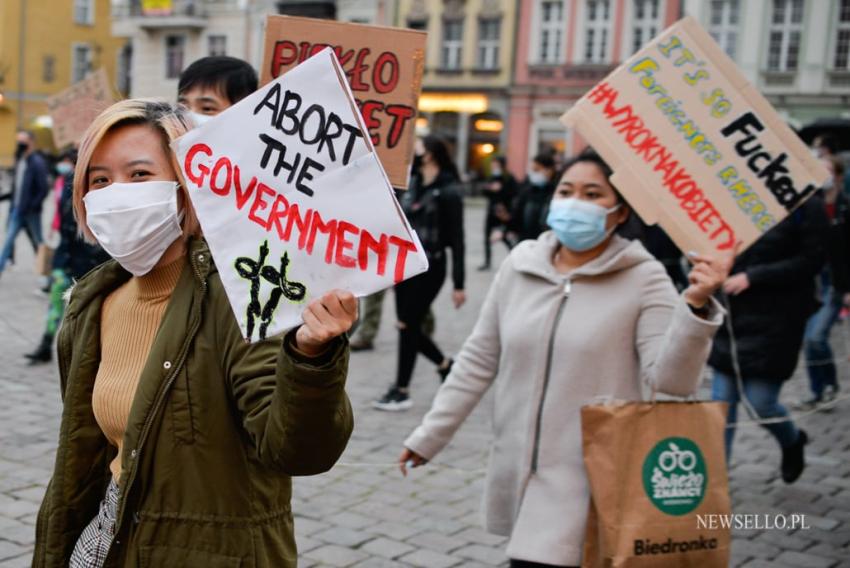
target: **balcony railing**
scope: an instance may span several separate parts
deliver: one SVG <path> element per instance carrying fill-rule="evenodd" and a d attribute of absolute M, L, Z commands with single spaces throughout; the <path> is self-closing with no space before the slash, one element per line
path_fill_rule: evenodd
<path fill-rule="evenodd" d="M 139 0 L 132 0 L 113 6 L 112 13 L 114 20 L 130 20 L 143 27 L 205 27 L 208 13 L 204 2 L 197 0 L 176 0 L 157 2 L 143 2 Z"/>

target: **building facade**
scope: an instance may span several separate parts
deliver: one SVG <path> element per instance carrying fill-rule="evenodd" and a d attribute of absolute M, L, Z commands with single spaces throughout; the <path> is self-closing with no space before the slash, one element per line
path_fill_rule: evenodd
<path fill-rule="evenodd" d="M 820 117 L 850 118 L 850 0 L 713 0 L 709 2 L 698 0 L 685 0 L 685 12 L 695 17 L 725 49 L 748 79 L 770 101 L 792 126 L 800 127 Z"/>
<path fill-rule="evenodd" d="M 16 129 L 25 128 L 35 130 L 40 147 L 52 151 L 52 139 L 48 130 L 50 123 L 47 113 L 46 99 L 85 77 L 88 72 L 103 67 L 113 86 L 118 87 L 119 71 L 125 41 L 111 36 L 110 0 L 70 0 L 59 2 L 52 0 L 7 0 L 0 3 L 0 108 L 0 167 L 11 167 L 13 159 Z"/>
<path fill-rule="evenodd" d="M 579 134 L 565 129 L 558 118 L 589 89 L 649 40 L 681 16 L 681 0 L 521 0 L 519 4 L 516 58 L 512 85 L 510 91 L 508 167 L 516 176 L 524 176 L 532 158 L 539 153 L 550 153 L 559 158 L 576 153 L 585 145 Z"/>
<path fill-rule="evenodd" d="M 428 32 L 423 90 L 419 106 L 418 131 L 439 135 L 450 143 L 460 171 L 473 177 L 484 170 L 489 157 L 506 151 L 510 85 L 512 77 L 517 0 L 398 0 L 395 25 Z"/>

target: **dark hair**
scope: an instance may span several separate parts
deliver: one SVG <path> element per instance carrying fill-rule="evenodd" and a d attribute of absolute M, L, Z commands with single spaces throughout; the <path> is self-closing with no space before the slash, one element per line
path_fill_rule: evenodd
<path fill-rule="evenodd" d="M 180 75 L 178 87 L 178 94 L 182 94 L 196 87 L 214 89 L 227 98 L 232 105 L 258 90 L 258 77 L 252 66 L 244 60 L 227 56 L 209 56 L 197 60 L 187 67 Z"/>
<path fill-rule="evenodd" d="M 58 162 L 65 160 L 69 160 L 74 164 L 76 164 L 78 155 L 78 150 L 74 148 L 70 148 L 59 155 L 57 161 Z"/>
<path fill-rule="evenodd" d="M 826 148 L 830 154 L 835 154 L 838 150 L 838 146 L 836 140 L 830 135 L 826 134 L 817 136 L 814 141 L 817 145 Z"/>
<path fill-rule="evenodd" d="M 506 168 L 506 159 L 504 156 L 498 155 L 500 156 L 495 156 L 491 159 L 491 163 L 499 163 L 502 168 Z"/>
<path fill-rule="evenodd" d="M 843 161 L 839 158 L 835 156 L 829 156 L 825 158 L 833 165 L 834 175 L 839 176 L 843 176 L 845 172 L 845 167 Z"/>
<path fill-rule="evenodd" d="M 570 169 L 578 163 L 591 163 L 597 166 L 603 174 L 608 182 L 614 190 L 617 198 L 618 203 L 624 203 L 624 200 L 618 189 L 611 183 L 610 178 L 613 173 L 612 169 L 597 152 L 588 146 L 583 152 L 569 160 L 560 171 L 558 175 L 558 180 Z"/>
<path fill-rule="evenodd" d="M 541 166 L 548 169 L 555 169 L 555 161 L 553 155 L 550 153 L 540 153 L 533 158 L 533 162 L 535 162 Z"/>
<path fill-rule="evenodd" d="M 460 177 L 457 167 L 452 160 L 446 143 L 441 139 L 433 135 L 427 135 L 422 141 L 426 152 L 430 153 L 437 165 L 441 173 L 446 173 L 452 176 L 455 181 L 459 181 Z"/>

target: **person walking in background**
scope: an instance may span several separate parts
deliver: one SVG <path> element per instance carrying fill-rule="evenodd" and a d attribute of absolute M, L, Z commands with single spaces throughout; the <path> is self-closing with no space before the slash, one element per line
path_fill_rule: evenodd
<path fill-rule="evenodd" d="M 197 60 L 187 67 L 180 75 L 178 83 L 178 103 L 188 108 L 196 125 L 200 125 L 256 91 L 258 87 L 258 77 L 252 66 L 246 61 L 228 56 L 209 56 Z"/>
<path fill-rule="evenodd" d="M 829 223 L 826 245 L 827 264 L 818 276 L 820 308 L 807 322 L 804 337 L 804 352 L 806 360 L 811 396 L 797 405 L 798 410 L 809 410 L 821 403 L 833 400 L 839 388 L 833 352 L 829 343 L 830 331 L 838 318 L 846 297 L 850 290 L 850 200 L 842 191 L 844 179 L 844 165 L 836 156 L 829 156 L 821 161 L 831 174 L 822 190 L 826 213 Z"/>
<path fill-rule="evenodd" d="M 305 323 L 280 336 L 251 343 L 244 341 L 198 221 L 169 145 L 194 126 L 185 108 L 160 101 L 131 99 L 115 103 L 95 119 L 82 138 L 72 200 L 78 224 L 89 242 L 100 242 L 113 258 L 81 279 L 72 290 L 58 339 L 63 410 L 54 471 L 37 517 L 34 568 L 236 565 L 291 568 L 297 564 L 291 501 L 291 475 L 315 475 L 330 469 L 343 452 L 354 426 L 351 405 L 344 389 L 348 362 L 347 332 L 356 316 L 357 302 L 350 292 L 334 290 L 310 302 L 302 313 Z"/>
<path fill-rule="evenodd" d="M 490 176 L 483 186 L 483 192 L 488 201 L 484 230 L 484 262 L 477 270 L 487 270 L 491 268 L 492 248 L 492 239 L 495 230 L 499 229 L 501 236 L 501 240 L 510 251 L 511 243 L 507 237 L 506 226 L 510 219 L 510 210 L 516 195 L 516 181 L 507 169 L 505 157 L 497 156 L 490 161 Z"/>
<path fill-rule="evenodd" d="M 557 179 L 554 158 L 549 154 L 544 153 L 534 157 L 526 180 L 519 192 L 514 204 L 510 219 L 510 241 L 515 244 L 524 240 L 535 239 L 547 229 L 546 220 L 549 203 L 552 197 Z"/>
<path fill-rule="evenodd" d="M 727 276 L 732 258 L 691 257 L 695 264 L 689 276 L 690 287 L 678 295 L 664 269 L 637 240 L 630 241 L 614 234 L 631 214 L 620 193 L 610 183 L 611 168 L 596 154 L 588 151 L 566 166 L 555 193 L 547 219 L 553 229 L 514 248 L 495 276 L 475 326 L 420 426 L 406 440 L 398 462 L 404 474 L 409 462 L 416 467 L 435 457 L 448 443 L 490 387 L 494 389 L 492 425 L 494 433 L 484 500 L 487 531 L 511 537 L 506 550 L 512 567 L 577 566 L 581 561 L 590 491 L 582 457 L 580 407 L 602 395 L 624 400 L 641 400 L 644 383 L 653 390 L 684 397 L 697 390 L 714 333 L 722 322 L 722 309 L 712 296 Z"/>
<path fill-rule="evenodd" d="M 738 413 L 737 406 L 744 396 L 760 419 L 788 418 L 763 425 L 776 439 L 782 450 L 781 475 L 786 484 L 797 480 L 805 467 L 804 447 L 808 440 L 807 434 L 796 427 L 779 399 L 783 383 L 790 378 L 796 367 L 807 321 L 816 309 L 815 278 L 823 266 L 828 223 L 822 198 L 815 195 L 769 231 L 738 257 L 723 288 L 730 305 L 731 336 L 727 325 L 720 329 L 715 339 L 709 362 L 713 368 L 712 399 L 729 402 L 725 439 L 727 462 L 730 458 Z M 738 380 L 736 366 L 740 371 L 740 386 Z"/>
<path fill-rule="evenodd" d="M 447 276 L 447 249 L 451 250 L 454 307 L 459 308 L 467 301 L 464 290 L 465 270 L 465 249 L 463 227 L 463 203 L 457 187 L 459 175 L 444 142 L 432 135 L 416 142 L 421 164 L 415 183 L 402 198 L 401 205 L 412 227 L 418 235 L 429 261 L 429 270 L 395 286 L 395 294 L 399 333 L 398 364 L 395 382 L 383 396 L 373 402 L 373 407 L 380 410 L 395 411 L 410 409 L 412 405 L 409 395 L 409 387 L 418 353 L 422 353 L 437 366 L 439 376 L 444 380 L 453 363 L 422 330 L 423 321 Z"/>
<path fill-rule="evenodd" d="M 64 313 L 65 303 L 64 295 L 73 282 L 80 279 L 91 270 L 109 259 L 108 255 L 99 245 L 87 243 L 80 235 L 73 209 L 73 191 L 74 169 L 77 158 L 76 149 L 64 153 L 56 167 L 64 183 L 57 212 L 60 217 L 57 229 L 60 236 L 59 244 L 54 254 L 52 267 L 48 309 L 45 328 L 40 343 L 34 351 L 25 355 L 31 365 L 52 361 L 52 350 L 53 340 Z"/>
<path fill-rule="evenodd" d="M 41 220 L 42 204 L 49 190 L 47 163 L 41 154 L 36 151 L 34 134 L 28 131 L 19 131 L 17 137 L 14 190 L 5 240 L 0 256 L 0 275 L 13 252 L 16 238 L 22 229 L 26 230 L 35 252 L 42 241 L 42 229 Z"/>

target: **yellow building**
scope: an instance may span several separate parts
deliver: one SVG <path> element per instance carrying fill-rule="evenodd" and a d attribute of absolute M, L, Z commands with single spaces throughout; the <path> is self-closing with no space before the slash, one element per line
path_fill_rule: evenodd
<path fill-rule="evenodd" d="M 112 85 L 117 85 L 117 75 L 122 59 L 127 55 L 124 49 L 126 40 L 112 37 L 110 0 L 3 0 L 0 4 L 0 105 L 0 167 L 11 167 L 13 158 L 16 128 L 35 129 L 41 149 L 52 150 L 52 139 L 48 129 L 46 98 L 64 89 L 85 76 L 87 72 L 104 67 Z"/>
<path fill-rule="evenodd" d="M 511 84 L 516 30 L 516 0 L 399 0 L 395 25 L 427 31 L 426 68 L 419 108 L 418 126 L 447 140 L 453 147 L 457 163 L 461 171 L 472 175 L 484 173 L 488 156 L 504 152 L 506 140 L 504 135 L 509 106 L 509 89 Z"/>

